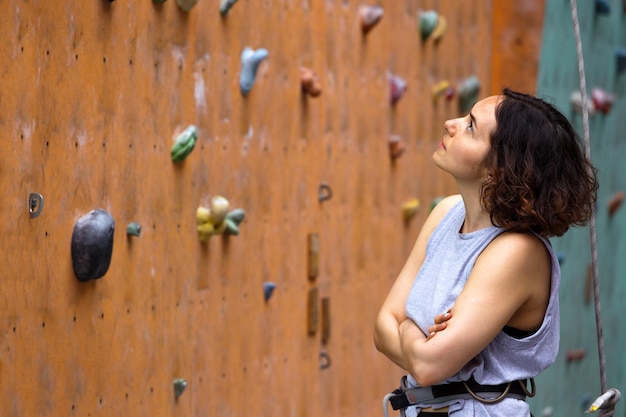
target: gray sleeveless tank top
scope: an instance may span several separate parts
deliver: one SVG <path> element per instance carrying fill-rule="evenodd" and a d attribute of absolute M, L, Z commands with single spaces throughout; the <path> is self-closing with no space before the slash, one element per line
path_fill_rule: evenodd
<path fill-rule="evenodd" d="M 434 322 L 434 316 L 450 309 L 463 288 L 477 258 L 487 245 L 505 230 L 494 226 L 464 234 L 460 232 L 465 216 L 465 205 L 460 201 L 445 216 L 433 232 L 427 244 L 425 260 L 414 282 L 407 299 L 406 314 L 425 332 Z M 474 358 L 462 370 L 444 382 L 464 381 L 472 377 L 481 384 L 497 384 L 536 376 L 556 361 L 559 343 L 559 318 L 558 289 L 560 278 L 560 270 L 557 258 L 548 239 L 540 238 L 544 243 L 552 259 L 551 292 L 547 310 L 541 327 L 532 335 L 519 339 L 513 338 L 502 331 Z M 524 401 L 507 398 L 496 404 L 484 404 L 475 400 L 456 400 L 438 405 L 449 406 L 449 415 L 457 417 L 470 416 L 530 416 L 528 404 Z M 407 410 L 407 417 L 415 416 L 419 410 L 419 406 Z M 409 374 L 408 381 L 414 386 L 418 385 Z"/>

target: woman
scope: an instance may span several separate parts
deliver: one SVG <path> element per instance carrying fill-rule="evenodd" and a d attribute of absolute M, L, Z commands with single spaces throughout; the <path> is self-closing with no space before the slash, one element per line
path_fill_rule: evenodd
<path fill-rule="evenodd" d="M 392 287 L 377 317 L 374 339 L 377 349 L 409 373 L 406 382 L 409 388 L 437 386 L 436 392 L 461 389 L 463 394 L 433 398 L 431 389 L 414 390 L 417 396 L 405 415 L 496 416 L 530 416 L 525 380 L 534 377 L 554 362 L 558 351 L 559 332 L 558 287 L 561 270 L 547 237 L 563 235 L 572 226 L 586 224 L 592 213 L 598 187 L 595 170 L 586 159 L 574 130 L 565 117 L 551 105 L 537 98 L 505 89 L 503 95 L 490 97 L 476 103 L 468 115 L 445 122 L 445 134 L 433 156 L 434 163 L 455 178 L 460 194 L 443 199 L 429 215 L 404 266 Z M 487 391 L 478 398 L 503 397 L 494 402 L 485 402 L 467 393 L 468 387 L 472 391 Z"/>

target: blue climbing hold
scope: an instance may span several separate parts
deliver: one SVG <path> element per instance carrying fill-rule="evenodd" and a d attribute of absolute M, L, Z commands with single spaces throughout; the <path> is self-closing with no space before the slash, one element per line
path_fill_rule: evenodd
<path fill-rule="evenodd" d="M 266 282 L 263 284 L 263 288 L 265 301 L 268 301 L 271 297 L 276 286 L 276 284 L 272 282 Z"/>
<path fill-rule="evenodd" d="M 78 219 L 73 230 L 71 244 L 71 255 L 73 268 L 77 279 L 82 282 L 98 279 L 105 275 L 109 268 L 112 255 L 115 224 L 113 217 L 105 210 L 101 209 L 95 209 Z"/>
<path fill-rule="evenodd" d="M 616 48 L 615 55 L 616 53 L 616 69 L 617 75 L 621 75 L 622 73 L 626 71 L 626 48 Z"/>
<path fill-rule="evenodd" d="M 245 96 L 250 92 L 254 84 L 259 64 L 268 57 L 268 50 L 261 48 L 256 50 L 246 47 L 242 53 L 241 57 L 242 67 L 240 75 L 240 87 L 242 95 Z"/>
<path fill-rule="evenodd" d="M 596 0 L 595 5 L 595 9 L 596 13 L 601 14 L 610 14 L 610 5 L 608 1 L 606 0 Z"/>

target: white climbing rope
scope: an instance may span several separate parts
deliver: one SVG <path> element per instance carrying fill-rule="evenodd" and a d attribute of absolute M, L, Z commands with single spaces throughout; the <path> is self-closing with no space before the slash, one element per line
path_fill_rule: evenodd
<path fill-rule="evenodd" d="M 600 375 L 600 382 L 602 395 L 595 400 L 587 412 L 594 412 L 601 409 L 600 417 L 613 417 L 615 410 L 615 406 L 621 396 L 620 392 L 613 388 L 607 390 L 606 369 L 604 351 L 603 329 L 602 324 L 598 273 L 597 250 L 597 239 L 595 227 L 595 214 L 596 210 L 594 206 L 590 221 L 591 248 L 592 266 L 592 278 L 594 298 L 595 313 L 599 359 Z M 583 54 L 581 37 L 578 20 L 576 0 L 570 0 L 571 12 L 576 44 L 578 61 L 578 68 L 580 84 L 580 90 L 582 102 L 583 129 L 585 150 L 585 154 L 588 160 L 591 161 L 588 109 L 586 90 L 585 75 Z"/>

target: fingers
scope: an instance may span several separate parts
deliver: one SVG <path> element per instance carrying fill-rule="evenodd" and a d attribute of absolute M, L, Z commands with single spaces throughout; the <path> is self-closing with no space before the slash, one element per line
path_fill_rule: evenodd
<path fill-rule="evenodd" d="M 432 326 L 430 326 L 428 330 L 428 334 L 427 339 L 429 339 L 435 336 L 436 333 L 443 330 L 447 327 L 447 324 L 446 323 L 442 323 L 440 324 L 436 324 Z"/>
<path fill-rule="evenodd" d="M 451 317 L 452 315 L 451 310 L 450 310 L 445 313 L 440 314 L 435 316 L 434 320 L 435 324 L 439 324 L 448 321 Z"/>
<path fill-rule="evenodd" d="M 451 318 L 452 314 L 450 310 L 448 312 L 440 314 L 435 316 L 434 321 L 436 323 L 428 328 L 428 333 L 427 340 L 428 340 L 435 336 L 437 332 L 444 330 L 447 326 L 447 321 Z"/>

